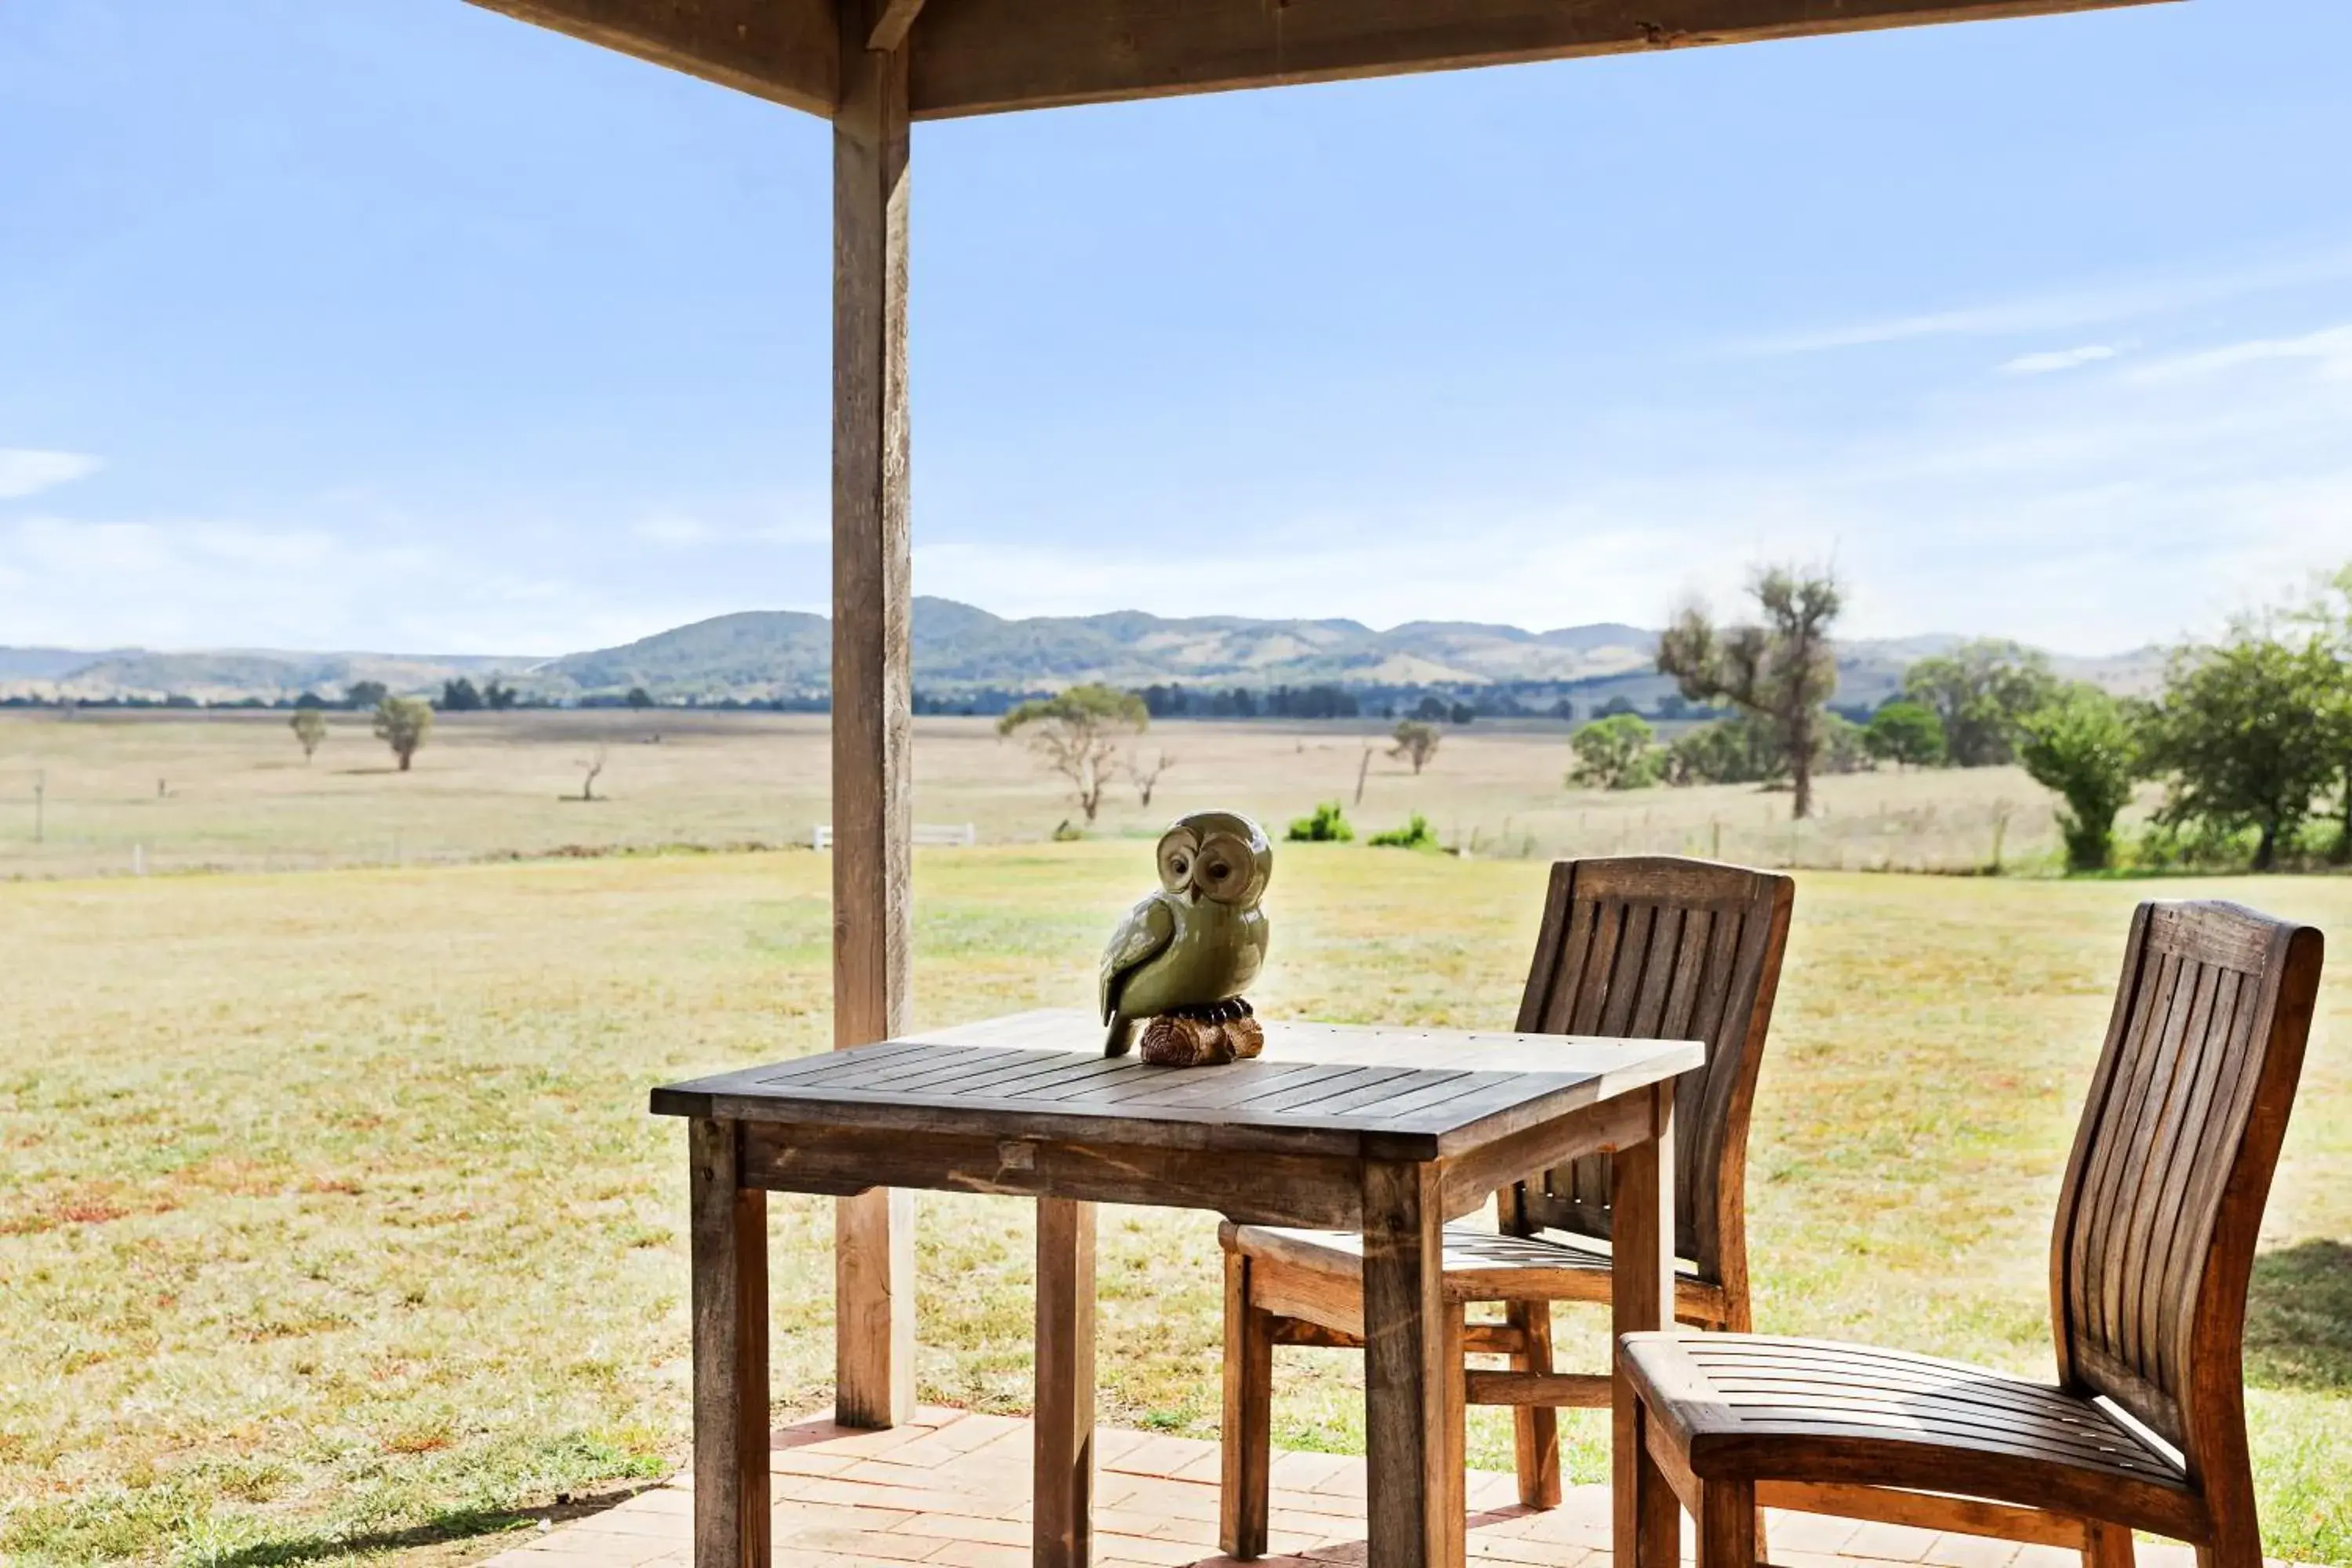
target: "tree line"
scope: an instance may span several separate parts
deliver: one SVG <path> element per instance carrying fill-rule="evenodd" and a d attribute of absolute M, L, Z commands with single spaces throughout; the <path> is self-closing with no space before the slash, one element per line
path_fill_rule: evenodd
<path fill-rule="evenodd" d="M 2096 872 L 2117 865 L 2116 821 L 2144 782 L 2161 785 L 2161 798 L 2129 858 L 2150 867 L 2246 865 L 2258 871 L 2305 861 L 2352 863 L 2352 565 L 2303 598 L 2234 620 L 2218 641 L 2184 643 L 2168 651 L 2160 691 L 2149 698 L 2118 697 L 2091 683 L 2059 678 L 2042 655 L 2000 639 L 1976 640 L 1910 665 L 1901 691 L 1857 723 L 1829 709 L 1837 680 L 1831 633 L 1844 599 L 1833 574 L 1784 566 L 1759 571 L 1751 581 L 1754 619 L 1718 626 L 1697 606 L 1683 610 L 1662 639 L 1657 663 L 1690 700 L 1729 705 L 1734 716 L 1694 728 L 1665 744 L 1639 715 L 1621 712 L 1591 721 L 1572 737 L 1571 785 L 1613 789 L 1710 783 L 1786 784 L 1795 818 L 1810 815 L 1815 774 L 1869 767 L 1978 767 L 2017 763 L 2053 795 L 2069 870 Z"/>

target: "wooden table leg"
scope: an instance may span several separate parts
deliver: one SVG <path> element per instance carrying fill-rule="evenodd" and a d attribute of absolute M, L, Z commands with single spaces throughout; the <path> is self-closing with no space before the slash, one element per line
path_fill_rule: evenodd
<path fill-rule="evenodd" d="M 696 1568 L 768 1568 L 770 1562 L 769 1386 L 766 1205 L 764 1192 L 739 1186 L 738 1125 L 729 1121 L 693 1118 L 688 1125 L 693 1405 L 694 1548 Z"/>
<path fill-rule="evenodd" d="M 1034 1458 L 1033 1555 L 1036 1568 L 1086 1568 L 1090 1561 L 1095 1406 L 1095 1204 L 1042 1197 L 1037 1205 Z"/>
<path fill-rule="evenodd" d="M 1363 1275 L 1369 1568 L 1460 1568 L 1465 1555 L 1464 1360 L 1461 1309 L 1443 1300 L 1442 1195 L 1433 1165 L 1371 1163 L 1363 1176 Z"/>
<path fill-rule="evenodd" d="M 1612 1561 L 1622 1568 L 1642 1563 L 1674 1564 L 1679 1558 L 1680 1512 L 1672 1492 L 1664 1487 L 1639 1488 L 1636 1472 L 1643 1439 L 1635 1402 L 1613 1336 L 1671 1327 L 1675 1297 L 1674 1080 L 1654 1089 L 1655 1137 L 1614 1152 L 1611 1192 L 1612 1266 Z"/>

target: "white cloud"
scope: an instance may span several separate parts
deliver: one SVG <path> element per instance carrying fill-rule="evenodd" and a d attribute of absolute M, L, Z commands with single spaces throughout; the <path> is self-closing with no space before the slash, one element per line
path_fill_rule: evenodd
<path fill-rule="evenodd" d="M 2305 361 L 2314 362 L 2320 375 L 2328 380 L 2352 380 L 2352 325 L 2344 325 L 2296 336 L 2252 340 L 2169 358 L 2145 367 L 2138 375 L 2150 382 L 2186 380 L 2257 364 Z"/>
<path fill-rule="evenodd" d="M 2075 348 L 2024 354 L 2011 360 L 2000 367 L 2004 372 L 2019 374 L 2042 374 L 2064 372 L 2088 364 L 2116 358 L 2117 350 L 2105 345 L 2085 345 Z"/>
<path fill-rule="evenodd" d="M 89 476 L 103 466 L 100 458 L 86 454 L 25 448 L 0 447 L 0 500 L 18 499 Z"/>
<path fill-rule="evenodd" d="M 2092 287 L 1805 331 L 1764 335 L 1732 345 L 1733 353 L 1752 355 L 1799 354 L 1944 337 L 2001 336 L 2062 332 L 2100 324 L 2164 315 L 2275 290 L 2328 283 L 2352 277 L 2352 250 L 2338 250 L 2295 258 L 2149 279 L 2118 279 Z"/>

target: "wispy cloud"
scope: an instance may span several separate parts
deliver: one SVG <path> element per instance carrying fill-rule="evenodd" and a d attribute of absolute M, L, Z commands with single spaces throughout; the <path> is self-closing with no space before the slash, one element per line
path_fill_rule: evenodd
<path fill-rule="evenodd" d="M 2270 291 L 2335 282 L 2352 277 L 2352 250 L 2333 250 L 2305 257 L 2150 279 L 2118 279 L 2105 284 L 1953 308 L 1760 336 L 1730 345 L 1733 353 L 1762 356 L 1809 353 L 1946 337 L 1990 337 L 2057 334 L 2110 323 L 2172 313 Z"/>
<path fill-rule="evenodd" d="M 2028 353 L 2010 360 L 2000 367 L 2005 373 L 2031 375 L 2061 373 L 2116 357 L 2117 351 L 2106 345 L 2085 345 L 2070 349 Z"/>
<path fill-rule="evenodd" d="M 2173 357 L 2149 364 L 2138 372 L 2140 379 L 2150 382 L 2184 381 L 2259 364 L 2304 361 L 2312 362 L 2320 376 L 2331 380 L 2352 380 L 2352 323 L 2299 335 L 2251 340 Z"/>
<path fill-rule="evenodd" d="M 103 466 L 102 460 L 93 456 L 71 452 L 26 448 L 0 447 L 0 500 L 18 499 L 89 476 Z"/>

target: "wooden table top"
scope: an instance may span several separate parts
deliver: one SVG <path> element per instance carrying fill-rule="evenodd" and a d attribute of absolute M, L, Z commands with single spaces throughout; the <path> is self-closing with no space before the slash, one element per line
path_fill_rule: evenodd
<path fill-rule="evenodd" d="M 1103 1026 L 1083 1011 L 1040 1010 L 662 1087 L 652 1091 L 655 1114 L 984 1135 L 1264 1151 L 1271 1139 L 1304 1152 L 1361 1154 L 1375 1142 L 1382 1157 L 1439 1158 L 1674 1077 L 1704 1063 L 1703 1043 L 1265 1020 L 1262 1057 L 1215 1068 L 1167 1068 L 1101 1055 Z"/>

